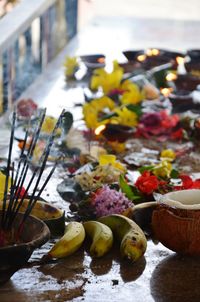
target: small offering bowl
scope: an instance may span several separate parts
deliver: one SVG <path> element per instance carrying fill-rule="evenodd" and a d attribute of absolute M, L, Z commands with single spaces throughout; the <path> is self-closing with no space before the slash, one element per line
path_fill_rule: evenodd
<path fill-rule="evenodd" d="M 152 220 L 152 227 L 155 238 L 159 240 L 165 246 L 175 252 L 192 256 L 200 256 L 200 190 L 194 189 L 187 190 L 182 190 L 165 194 L 158 203 L 157 208 L 153 211 Z"/>
<path fill-rule="evenodd" d="M 170 93 L 169 98 L 172 105 L 172 109 L 173 113 L 177 113 L 184 112 L 188 110 L 194 109 L 195 107 L 195 105 L 193 101 L 193 97 L 190 91 L 179 91 L 180 90 Z"/>
<path fill-rule="evenodd" d="M 115 124 L 107 124 L 105 128 L 102 132 L 102 135 L 109 141 L 114 142 L 112 141 L 117 141 L 121 143 L 125 142 L 128 139 L 132 137 L 133 137 L 134 133 L 135 133 L 135 129 L 131 127 Z"/>
<path fill-rule="evenodd" d="M 83 61 L 85 65 L 89 70 L 93 70 L 97 68 L 101 68 L 105 67 L 105 55 L 101 54 L 95 54 L 93 55 L 84 55 L 80 57 L 82 61 Z"/>
<path fill-rule="evenodd" d="M 200 85 L 200 78 L 197 77 L 192 75 L 193 74 L 187 74 L 183 75 L 178 75 L 177 79 L 175 80 L 174 81 L 175 87 L 176 85 L 177 90 L 193 91 L 197 88 L 198 85 Z"/>
<path fill-rule="evenodd" d="M 50 236 L 50 232 L 48 228 L 45 223 L 38 219 L 30 215 L 25 222 L 20 238 L 20 243 L 9 245 L 3 246 L 5 247 L 0 247 L 0 285 L 8 281 L 16 271 L 23 267 L 27 262 L 34 250 L 38 248 L 49 240 Z M 17 227 L 21 221 L 23 214 L 19 213 L 16 217 L 13 228 L 17 228 Z M 2 211 L 0 211 L 0 218 L 2 214 Z"/>

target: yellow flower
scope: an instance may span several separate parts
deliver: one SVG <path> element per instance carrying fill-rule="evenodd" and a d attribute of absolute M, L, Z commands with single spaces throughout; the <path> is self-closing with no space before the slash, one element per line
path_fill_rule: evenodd
<path fill-rule="evenodd" d="M 144 96 L 143 95 L 140 91 L 139 87 L 135 84 L 130 81 L 131 80 L 126 80 L 121 84 L 120 89 L 125 91 L 122 96 L 121 100 L 122 104 L 137 104 L 141 102 Z"/>
<path fill-rule="evenodd" d="M 126 126 L 135 127 L 138 123 L 138 117 L 136 113 L 130 110 L 125 107 L 121 107 L 123 108 L 117 108 L 113 111 L 119 115 L 115 117 L 115 116 L 111 118 L 111 123 L 118 124 Z"/>
<path fill-rule="evenodd" d="M 4 195 L 5 183 L 6 179 L 6 175 L 4 175 L 0 170 L 0 199 L 2 202 Z M 11 185 L 11 180 L 9 177 L 8 184 L 8 193 Z"/>
<path fill-rule="evenodd" d="M 110 73 L 109 73 L 104 69 L 96 69 L 94 72 L 92 78 L 91 76 L 90 88 L 93 90 L 97 90 L 98 88 L 102 88 L 103 92 L 106 94 L 115 89 L 119 88 L 122 79 L 123 73 L 123 69 L 120 67 L 119 66 L 116 61 L 114 62 L 113 63 L 113 71 Z"/>
<path fill-rule="evenodd" d="M 116 153 L 120 153 L 124 152 L 126 147 L 125 144 L 126 143 L 119 143 L 118 141 L 110 142 L 108 141 L 109 146 L 113 149 L 112 150 L 116 152 Z"/>
<path fill-rule="evenodd" d="M 158 177 L 166 178 L 170 177 L 170 176 L 172 169 L 172 164 L 169 162 L 165 160 L 162 161 L 162 162 L 156 165 L 155 166 L 153 169 L 153 174 L 157 176 Z"/>
<path fill-rule="evenodd" d="M 90 103 L 87 103 L 83 105 L 83 113 L 85 122 L 88 128 L 94 129 L 98 127 L 100 125 L 108 123 L 109 119 L 106 119 L 102 121 L 99 121 L 99 116 L 104 113 L 106 113 L 113 112 L 111 111 L 115 108 L 115 104 L 113 100 L 108 97 L 104 96 L 104 97 L 97 99 L 92 100 Z"/>
<path fill-rule="evenodd" d="M 104 154 L 99 156 L 99 162 L 100 166 L 110 165 L 119 170 L 123 172 L 123 173 L 126 172 L 126 168 L 118 161 L 116 160 L 116 156 L 111 154 Z"/>
<path fill-rule="evenodd" d="M 78 60 L 77 57 L 71 57 L 67 56 L 64 63 L 65 71 L 65 76 L 68 77 L 73 76 L 76 71 L 76 70 L 79 66 Z"/>
<path fill-rule="evenodd" d="M 175 152 L 171 149 L 166 149 L 162 151 L 160 156 L 162 160 L 170 161 L 170 162 L 174 160 L 175 160 L 176 156 Z"/>
<path fill-rule="evenodd" d="M 42 125 L 41 130 L 43 132 L 47 134 L 50 134 L 53 130 L 56 124 L 57 120 L 56 118 L 50 116 L 46 116 Z M 59 135 L 60 135 L 61 131 L 61 129 L 57 129 L 57 130 L 56 134 Z"/>

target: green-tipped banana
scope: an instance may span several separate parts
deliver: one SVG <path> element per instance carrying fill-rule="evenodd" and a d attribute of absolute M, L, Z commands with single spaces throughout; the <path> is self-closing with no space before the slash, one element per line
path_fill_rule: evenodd
<path fill-rule="evenodd" d="M 88 221 L 83 223 L 86 233 L 92 239 L 92 243 L 90 247 L 90 252 L 92 257 L 101 257 L 105 254 L 111 249 L 113 242 L 113 235 L 112 231 L 108 226 L 97 221 Z"/>
<path fill-rule="evenodd" d="M 82 224 L 78 222 L 70 222 L 66 227 L 64 236 L 55 244 L 49 252 L 48 255 L 49 256 L 53 258 L 62 258 L 68 256 L 72 254 L 79 249 L 83 242 L 85 238 L 85 230 Z"/>
<path fill-rule="evenodd" d="M 140 228 L 135 222 L 128 218 L 122 215 L 114 214 L 113 215 L 105 216 L 100 218 L 99 221 L 105 224 L 111 228 L 114 234 L 118 239 L 120 242 L 120 251 L 122 255 L 123 256 L 128 258 L 133 261 L 136 261 L 145 253 L 147 245 L 147 241 L 145 236 L 143 232 Z"/>

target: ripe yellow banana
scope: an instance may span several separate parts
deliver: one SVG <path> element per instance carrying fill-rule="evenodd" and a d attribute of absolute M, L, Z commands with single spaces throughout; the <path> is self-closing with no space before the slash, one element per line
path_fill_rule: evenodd
<path fill-rule="evenodd" d="M 65 233 L 61 239 L 56 243 L 48 253 L 48 257 L 49 256 L 53 258 L 62 258 L 72 254 L 73 253 L 79 249 L 79 248 L 82 244 L 85 238 L 85 230 L 82 224 L 74 221 L 75 222 L 71 222 L 66 226 L 65 231 Z"/>
<path fill-rule="evenodd" d="M 83 223 L 86 233 L 92 239 L 92 243 L 90 247 L 90 250 L 91 256 L 96 257 L 101 257 L 105 254 L 111 249 L 113 242 L 113 235 L 112 231 L 108 226 L 97 221 L 88 221 Z"/>
<path fill-rule="evenodd" d="M 140 228 L 135 222 L 128 218 L 122 215 L 116 214 L 111 215 L 105 216 L 100 218 L 99 221 L 105 224 L 111 228 L 114 234 L 118 239 L 120 242 L 120 251 L 122 255 L 123 256 L 128 258 L 133 261 L 136 261 L 145 253 L 147 245 L 147 241 L 145 236 L 143 232 Z"/>

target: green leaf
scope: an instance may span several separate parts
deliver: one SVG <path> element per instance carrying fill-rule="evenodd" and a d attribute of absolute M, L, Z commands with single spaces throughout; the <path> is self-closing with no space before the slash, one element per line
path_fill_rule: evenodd
<path fill-rule="evenodd" d="M 132 188 L 126 181 L 123 175 L 120 175 L 120 177 L 119 181 L 120 187 L 122 191 L 130 201 L 131 199 L 132 201 L 137 200 L 141 198 L 142 197 L 137 194 L 137 191 L 134 192 L 134 187 Z"/>
<path fill-rule="evenodd" d="M 154 166 L 152 165 L 148 166 L 144 166 L 139 168 L 138 170 L 141 174 L 145 171 L 149 171 L 153 170 Z"/>
<path fill-rule="evenodd" d="M 113 113 L 115 112 L 107 114 L 106 114 L 102 116 L 99 120 L 100 122 L 115 116 L 118 116 L 117 113 Z"/>
<path fill-rule="evenodd" d="M 130 104 L 126 106 L 127 109 L 134 112 L 139 116 L 143 115 L 142 114 L 142 111 L 141 106 L 137 105 Z"/>
<path fill-rule="evenodd" d="M 119 181 L 120 187 L 122 191 L 126 196 L 128 199 L 133 200 L 134 196 L 134 194 L 131 188 L 126 181 L 123 175 L 120 175 L 120 177 Z"/>
<path fill-rule="evenodd" d="M 62 119 L 62 127 L 64 131 L 65 134 L 67 134 L 71 127 L 73 123 L 73 115 L 69 112 L 68 111 L 64 113 L 64 115 Z"/>
<path fill-rule="evenodd" d="M 170 176 L 171 178 L 175 179 L 179 178 L 179 172 L 177 170 L 173 169 L 172 170 Z"/>

